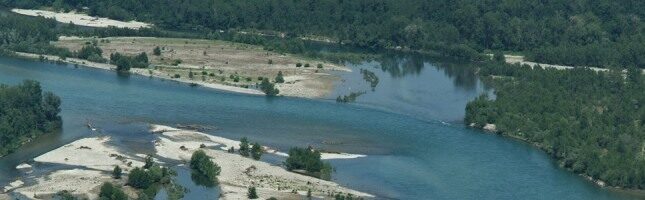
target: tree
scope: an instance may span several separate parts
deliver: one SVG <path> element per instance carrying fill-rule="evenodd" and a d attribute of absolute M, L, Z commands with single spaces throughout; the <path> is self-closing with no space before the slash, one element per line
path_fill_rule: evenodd
<path fill-rule="evenodd" d="M 260 160 L 261 157 L 263 153 L 263 150 L 259 143 L 256 142 L 252 144 L 251 151 L 251 157 L 256 160 Z"/>
<path fill-rule="evenodd" d="M 145 163 L 143 167 L 145 169 L 147 169 L 151 168 L 154 164 L 154 160 L 152 156 L 153 155 L 147 155 L 145 159 Z"/>
<path fill-rule="evenodd" d="M 246 137 L 242 137 L 240 141 L 240 145 L 239 150 L 238 150 L 241 155 L 245 157 L 249 157 L 250 154 L 249 143 L 248 139 Z"/>
<path fill-rule="evenodd" d="M 496 51 L 493 56 L 493 60 L 500 63 L 504 63 L 505 61 L 505 55 L 502 53 L 504 52 Z"/>
<path fill-rule="evenodd" d="M 190 166 L 193 171 L 193 176 L 197 176 L 196 178 L 205 181 L 198 181 L 200 184 L 209 186 L 217 182 L 217 176 L 220 174 L 221 168 L 210 159 L 203 150 L 198 150 L 193 153 L 191 157 Z M 202 176 L 204 178 L 198 178 Z"/>
<path fill-rule="evenodd" d="M 113 178 L 118 179 L 120 179 L 122 175 L 122 170 L 118 165 L 116 166 L 115 166 L 112 173 L 113 177 Z"/>
<path fill-rule="evenodd" d="M 103 183 L 100 189 L 99 198 L 103 200 L 103 199 L 108 200 L 126 200 L 129 198 L 128 197 L 119 186 L 115 186 L 111 183 L 107 182 L 104 183 Z"/>
<path fill-rule="evenodd" d="M 266 78 L 262 80 L 262 81 L 260 84 L 260 89 L 268 96 L 275 96 L 279 94 L 279 89 L 275 88 L 275 84 L 268 82 L 270 81 Z"/>
<path fill-rule="evenodd" d="M 275 79 L 275 82 L 278 83 L 284 83 L 285 81 L 283 77 L 283 73 L 280 71 L 279 71 Z"/>
<path fill-rule="evenodd" d="M 248 190 L 247 197 L 250 199 L 255 199 L 259 198 L 257 194 L 256 189 L 255 187 L 250 187 Z"/>
<path fill-rule="evenodd" d="M 156 46 L 153 50 L 153 55 L 158 56 L 162 55 L 161 54 L 161 50 L 159 46 Z"/>

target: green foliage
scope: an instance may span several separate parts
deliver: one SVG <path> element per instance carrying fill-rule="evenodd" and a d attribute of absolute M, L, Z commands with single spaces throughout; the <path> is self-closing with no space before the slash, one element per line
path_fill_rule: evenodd
<path fill-rule="evenodd" d="M 239 150 L 240 155 L 241 155 L 245 157 L 249 157 L 250 155 L 250 150 L 248 138 L 244 137 L 240 139 L 240 146 L 238 152 Z"/>
<path fill-rule="evenodd" d="M 261 157 L 264 152 L 261 145 L 258 143 L 256 142 L 252 144 L 251 151 L 251 157 L 256 160 L 260 160 Z"/>
<path fill-rule="evenodd" d="M 275 79 L 275 83 L 283 83 L 285 82 L 282 71 L 279 71 Z"/>
<path fill-rule="evenodd" d="M 317 64 L 317 68 L 320 69 L 324 68 L 323 67 L 323 65 L 321 64 Z"/>
<path fill-rule="evenodd" d="M 146 155 L 143 168 L 146 169 L 147 169 L 151 168 L 154 164 L 154 160 L 152 156 L 153 155 Z"/>
<path fill-rule="evenodd" d="M 146 53 L 144 52 L 141 53 L 135 56 L 128 56 L 121 54 L 117 52 L 110 55 L 110 64 L 116 65 L 117 67 L 117 71 L 129 71 L 131 67 L 132 68 L 147 68 L 149 64 L 149 61 Z"/>
<path fill-rule="evenodd" d="M 22 84 L 14 86 L 0 85 L 0 157 L 12 152 L 23 144 L 45 133 L 53 131 L 60 128 L 62 123 L 61 118 L 59 115 L 61 102 L 60 98 L 49 92 L 43 92 L 39 82 L 29 80 L 25 80 Z"/>
<path fill-rule="evenodd" d="M 491 99 L 485 96 L 480 97 L 469 103 L 466 108 L 466 115 L 464 120 L 467 124 L 474 123 L 478 128 L 487 123 L 495 124 L 501 134 L 523 139 L 540 147 L 560 162 L 562 166 L 575 172 L 587 175 L 596 179 L 604 180 L 608 185 L 639 189 L 645 189 L 645 158 L 643 151 L 645 136 L 645 105 L 645 83 L 641 82 L 643 76 L 639 70 L 627 70 L 627 75 L 620 71 L 598 72 L 587 69 L 562 70 L 535 68 L 531 69 L 527 66 L 511 65 L 498 63 L 482 64 L 479 74 L 495 88 L 495 98 Z"/>
<path fill-rule="evenodd" d="M 305 170 L 310 174 L 316 177 L 326 180 L 331 180 L 331 173 L 333 170 L 331 164 L 325 163 L 321 160 L 321 153 L 317 150 L 310 147 L 306 148 L 302 148 L 294 147 L 289 150 L 289 156 L 284 163 L 288 171 L 289 170 Z"/>
<path fill-rule="evenodd" d="M 122 170 L 118 165 L 114 167 L 112 174 L 113 178 L 118 179 L 120 179 L 122 175 Z"/>
<path fill-rule="evenodd" d="M 275 84 L 268 82 L 270 81 L 266 78 L 262 80 L 262 81 L 260 84 L 260 89 L 268 96 L 275 96 L 279 94 L 279 89 L 275 88 Z"/>
<path fill-rule="evenodd" d="M 505 61 L 505 57 L 503 53 L 504 52 L 496 51 L 493 55 L 493 59 L 495 62 L 504 63 Z"/>
<path fill-rule="evenodd" d="M 214 185 L 217 181 L 217 176 L 219 175 L 221 170 L 219 166 L 212 161 L 211 161 L 210 157 L 206 155 L 204 151 L 200 150 L 194 152 L 191 158 L 190 165 L 192 172 L 194 181 L 196 177 L 201 181 L 195 181 L 199 184 L 203 185 L 210 186 Z M 198 178 L 202 176 L 204 178 Z"/>
<path fill-rule="evenodd" d="M 104 182 L 106 183 L 103 183 L 100 189 L 99 198 L 101 200 L 126 200 L 129 198 L 128 197 L 119 186 L 116 186 L 109 182 Z"/>
<path fill-rule="evenodd" d="M 106 59 L 102 57 L 102 51 L 98 46 L 92 45 L 85 45 L 77 52 L 76 53 L 76 57 L 80 58 L 81 59 L 85 59 L 94 62 L 104 63 L 108 61 Z"/>
<path fill-rule="evenodd" d="M 247 197 L 250 199 L 255 199 L 259 198 L 257 194 L 256 189 L 255 187 L 250 187 L 248 190 Z"/>
<path fill-rule="evenodd" d="M 335 0 L 306 1 L 296 0 L 255 0 L 241 1 L 219 0 L 193 0 L 179 4 L 172 0 L 151 1 L 105 0 L 101 1 L 1 1 L 1 6 L 28 8 L 51 7 L 64 10 L 87 7 L 90 15 L 125 20 L 135 19 L 153 23 L 158 28 L 196 32 L 207 38 L 224 38 L 217 30 L 249 30 L 275 36 L 277 32 L 286 33 L 281 40 L 268 40 L 258 34 L 235 34 L 226 40 L 265 46 L 266 50 L 281 52 L 302 53 L 305 48 L 298 36 L 324 36 L 334 42 L 369 48 L 384 48 L 438 51 L 445 55 L 472 60 L 482 59 L 479 53 L 486 49 L 503 51 L 526 52 L 528 58 L 537 61 L 558 64 L 633 67 L 645 68 L 645 39 L 643 17 L 644 4 L 635 0 L 608 0 L 572 2 L 564 0 L 527 2 L 519 0 L 495 1 L 461 0 L 457 2 L 449 0 L 382 0 L 378 1 L 366 0 L 339 1 Z M 0 20 L 0 27 L 10 27 L 0 30 L 3 34 L 1 41 L 9 43 L 10 48 L 31 51 L 47 51 L 51 46 L 45 43 L 58 37 L 56 23 L 52 20 L 19 18 L 9 15 L 7 20 Z M 108 31 L 97 31 L 93 34 L 110 35 L 132 35 L 145 33 L 159 35 L 153 30 L 126 30 L 113 28 Z M 26 23 L 29 19 L 35 23 Z"/>
<path fill-rule="evenodd" d="M 153 55 L 158 56 L 162 55 L 161 54 L 161 50 L 159 46 L 156 46 L 153 50 Z"/>
<path fill-rule="evenodd" d="M 296 67 L 302 67 L 302 63 L 296 63 Z"/>

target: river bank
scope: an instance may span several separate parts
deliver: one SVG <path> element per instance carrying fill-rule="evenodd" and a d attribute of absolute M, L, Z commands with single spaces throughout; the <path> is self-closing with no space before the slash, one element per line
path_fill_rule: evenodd
<path fill-rule="evenodd" d="M 558 166 L 572 173 L 574 173 L 586 180 L 601 188 L 604 188 L 616 191 L 616 192 L 623 193 L 643 198 L 645 198 L 645 190 L 634 189 L 632 188 L 627 188 L 616 186 L 608 186 L 607 182 L 599 178 L 595 178 L 585 174 L 581 173 L 576 173 L 569 167 L 564 166 L 563 161 L 552 157 L 558 164 Z M 513 135 L 502 132 L 497 129 L 495 124 L 486 124 L 482 127 L 478 128 L 477 124 L 473 123 L 468 125 L 469 127 L 483 131 L 485 133 L 495 134 L 510 139 L 520 141 L 524 143 L 528 144 L 546 153 L 546 148 L 542 144 L 535 142 L 530 142 L 527 138 L 517 135 Z"/>

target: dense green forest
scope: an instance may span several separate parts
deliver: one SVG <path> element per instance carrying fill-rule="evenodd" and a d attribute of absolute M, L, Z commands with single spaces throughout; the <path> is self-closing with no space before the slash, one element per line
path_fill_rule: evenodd
<path fill-rule="evenodd" d="M 487 123 L 495 124 L 500 134 L 522 139 L 534 144 L 543 149 L 560 162 L 562 166 L 576 172 L 604 181 L 612 186 L 640 189 L 645 189 L 645 96 L 645 78 L 637 68 L 630 68 L 626 74 L 620 71 L 600 72 L 585 69 L 565 70 L 545 69 L 537 68 L 532 70 L 527 66 L 511 65 L 499 63 L 488 63 L 480 68 L 479 74 L 495 88 L 495 97 L 482 96 L 467 104 L 465 122 L 480 127 Z"/>
<path fill-rule="evenodd" d="M 46 6 L 61 10 L 81 10 L 86 6 L 89 14 L 125 20 L 134 19 L 151 22 L 164 29 L 199 31 L 204 32 L 219 30 L 244 29 L 286 32 L 288 37 L 299 36 L 326 36 L 341 42 L 363 47 L 392 48 L 400 46 L 412 49 L 437 50 L 446 55 L 472 59 L 478 59 L 477 53 L 486 50 L 500 50 L 524 53 L 534 61 L 558 64 L 625 67 L 630 66 L 645 68 L 645 26 L 642 20 L 645 16 L 645 2 L 636 0 L 608 0 L 586 1 L 555 0 L 551 1 L 491 0 L 432 0 L 350 0 L 247 0 L 243 1 L 223 0 L 106 0 L 102 1 L 84 0 L 1 0 L 1 5 L 9 7 L 35 8 Z"/>
<path fill-rule="evenodd" d="M 10 153 L 23 144 L 40 135 L 60 128 L 62 123 L 59 115 L 61 101 L 59 97 L 49 92 L 43 92 L 39 83 L 35 81 L 25 81 L 20 85 L 14 86 L 0 85 L 0 156 Z"/>

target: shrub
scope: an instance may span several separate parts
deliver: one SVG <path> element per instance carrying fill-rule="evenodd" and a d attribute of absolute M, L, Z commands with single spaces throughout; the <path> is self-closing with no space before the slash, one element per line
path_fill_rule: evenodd
<path fill-rule="evenodd" d="M 250 199 L 255 199 L 259 198 L 257 194 L 256 189 L 255 187 L 250 187 L 248 190 L 247 198 L 248 197 Z"/>
<path fill-rule="evenodd" d="M 242 137 L 240 141 L 240 146 L 238 151 L 241 153 L 239 154 L 245 157 L 249 157 L 250 154 L 249 143 L 248 139 L 246 137 Z"/>
<path fill-rule="evenodd" d="M 275 82 L 278 83 L 284 83 L 285 81 L 283 75 L 284 74 L 280 71 L 279 71 L 275 79 Z"/>
<path fill-rule="evenodd" d="M 317 68 L 320 69 L 324 68 L 323 67 L 323 65 L 321 64 L 317 64 Z"/>
<path fill-rule="evenodd" d="M 303 66 L 306 68 L 311 67 L 309 63 L 307 63 Z"/>
<path fill-rule="evenodd" d="M 120 179 L 122 175 L 122 170 L 118 165 L 116 166 L 115 166 L 112 173 L 113 177 L 113 178 L 118 179 Z"/>
<path fill-rule="evenodd" d="M 268 96 L 276 96 L 280 92 L 276 87 L 275 89 L 275 84 L 269 82 L 268 79 L 264 78 L 260 84 L 260 89 Z"/>
<path fill-rule="evenodd" d="M 302 67 L 302 63 L 296 63 L 296 67 Z"/>
<path fill-rule="evenodd" d="M 261 157 L 263 153 L 263 150 L 259 143 L 256 142 L 255 144 L 254 142 L 251 148 L 251 157 L 256 160 L 260 160 Z"/>
<path fill-rule="evenodd" d="M 153 55 L 158 56 L 162 55 L 161 54 L 161 50 L 159 46 L 156 46 L 153 50 Z"/>

